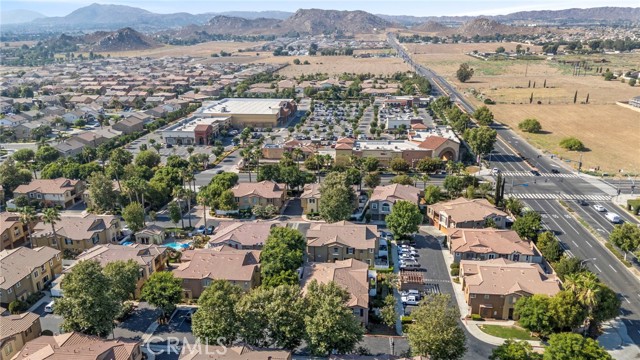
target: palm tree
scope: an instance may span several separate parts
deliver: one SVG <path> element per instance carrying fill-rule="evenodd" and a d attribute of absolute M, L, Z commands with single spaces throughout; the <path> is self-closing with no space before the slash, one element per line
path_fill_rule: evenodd
<path fill-rule="evenodd" d="M 21 224 L 27 228 L 29 243 L 31 244 L 31 248 L 33 248 L 32 236 L 31 229 L 31 224 L 38 219 L 34 210 L 30 207 L 23 207 L 20 212 L 21 212 L 19 217 Z M 11 245 L 13 249 L 13 242 Z"/>
<path fill-rule="evenodd" d="M 183 200 L 186 191 L 184 187 L 178 186 L 176 186 L 173 191 L 172 196 L 175 198 L 179 200 Z M 181 220 L 182 225 L 182 229 L 184 229 L 184 216 L 182 208 L 182 205 L 179 206 L 180 210 Z"/>
<path fill-rule="evenodd" d="M 294 159 L 297 163 L 297 167 L 300 168 L 300 161 L 303 156 L 303 152 L 302 149 L 298 148 L 295 148 L 292 153 L 293 160 Z"/>
<path fill-rule="evenodd" d="M 575 294 L 578 301 L 581 305 L 587 309 L 587 331 L 591 327 L 594 322 L 594 311 L 598 304 L 599 295 L 602 289 L 602 285 L 596 275 L 591 272 L 581 272 L 579 273 L 567 275 L 565 279 L 565 288 Z"/>
<path fill-rule="evenodd" d="M 246 149 L 242 149 L 244 150 L 241 150 L 240 154 L 243 159 L 243 163 L 246 168 L 247 168 L 249 175 L 249 182 L 252 182 L 251 175 L 251 170 L 249 162 L 250 162 L 251 158 L 251 154 L 250 150 Z"/>
<path fill-rule="evenodd" d="M 510 197 L 505 199 L 505 207 L 511 214 L 515 216 L 519 216 L 524 206 L 521 200 L 514 197 Z"/>
<path fill-rule="evenodd" d="M 197 202 L 203 206 L 203 214 L 204 224 L 206 228 L 207 220 L 207 205 L 209 201 L 209 195 L 206 187 L 202 187 L 204 188 L 201 188 L 199 193 L 198 193 L 196 198 Z"/>
<path fill-rule="evenodd" d="M 58 209 L 54 208 L 48 208 L 44 210 L 42 218 L 44 223 L 46 224 L 50 224 L 52 230 L 54 241 L 57 241 L 57 233 L 55 228 L 55 224 L 59 221 L 60 221 L 60 214 Z"/>

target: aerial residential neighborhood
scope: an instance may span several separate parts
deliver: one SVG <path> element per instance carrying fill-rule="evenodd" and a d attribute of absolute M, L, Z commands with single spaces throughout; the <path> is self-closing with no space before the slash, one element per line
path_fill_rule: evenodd
<path fill-rule="evenodd" d="M 607 4 L 540 1 L 516 13 L 507 1 L 483 2 L 306 2 L 143 2 L 115 0 L 111 3 L 3 1 L 0 56 L 0 359 L 225 360 L 478 360 L 638 359 L 640 355 L 640 200 L 635 183 L 640 180 L 639 111 L 640 8 L 630 0 Z"/>

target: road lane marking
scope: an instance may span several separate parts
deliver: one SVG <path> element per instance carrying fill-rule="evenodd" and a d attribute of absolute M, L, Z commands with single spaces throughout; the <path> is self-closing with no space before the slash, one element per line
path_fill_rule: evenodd
<path fill-rule="evenodd" d="M 616 271 L 614 267 L 613 269 L 613 267 L 610 263 L 609 266 L 613 271 L 617 273 L 617 269 Z"/>
<path fill-rule="evenodd" d="M 628 303 L 630 304 L 631 303 L 626 296 L 622 295 L 621 295 L 624 300 Z"/>
<path fill-rule="evenodd" d="M 602 271 L 595 263 L 594 266 L 599 272 L 603 272 Z"/>

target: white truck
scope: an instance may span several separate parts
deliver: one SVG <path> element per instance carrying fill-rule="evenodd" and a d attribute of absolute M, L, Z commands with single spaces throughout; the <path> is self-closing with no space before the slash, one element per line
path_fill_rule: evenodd
<path fill-rule="evenodd" d="M 617 224 L 621 222 L 621 217 L 617 214 L 610 212 L 609 212 L 605 214 L 605 217 L 612 223 Z"/>

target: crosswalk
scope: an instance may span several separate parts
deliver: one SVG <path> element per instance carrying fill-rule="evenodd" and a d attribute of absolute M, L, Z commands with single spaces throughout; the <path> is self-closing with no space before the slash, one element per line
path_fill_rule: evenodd
<path fill-rule="evenodd" d="M 428 295 L 431 294 L 439 294 L 441 293 L 440 286 L 439 284 L 425 284 L 424 292 Z"/>
<path fill-rule="evenodd" d="M 580 200 L 603 201 L 610 201 L 612 196 L 604 195 L 577 195 L 573 194 L 543 193 L 515 193 L 508 196 L 513 197 L 525 200 L 529 199 L 536 200 Z"/>
<path fill-rule="evenodd" d="M 579 174 L 569 173 L 540 173 L 540 177 L 563 178 L 579 178 Z M 530 172 L 524 171 L 505 171 L 501 173 L 505 176 L 518 177 L 537 177 Z"/>

